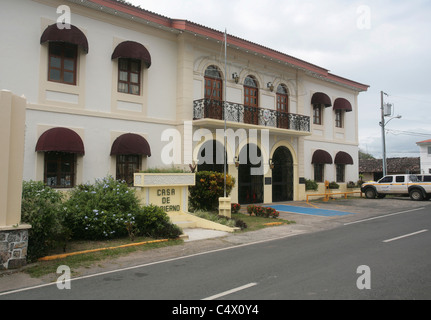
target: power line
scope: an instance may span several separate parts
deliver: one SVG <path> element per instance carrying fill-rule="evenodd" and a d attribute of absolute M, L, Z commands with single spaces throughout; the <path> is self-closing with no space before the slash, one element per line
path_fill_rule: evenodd
<path fill-rule="evenodd" d="M 398 98 L 402 99 L 415 101 L 423 103 L 431 104 L 431 101 L 427 101 L 418 99 L 405 97 L 392 95 L 388 95 L 388 96 L 396 98 Z"/>
<path fill-rule="evenodd" d="M 431 137 L 431 134 L 415 132 L 407 131 L 398 130 L 390 129 L 386 129 L 386 131 L 395 135 L 407 135 L 414 136 L 427 137 Z"/>

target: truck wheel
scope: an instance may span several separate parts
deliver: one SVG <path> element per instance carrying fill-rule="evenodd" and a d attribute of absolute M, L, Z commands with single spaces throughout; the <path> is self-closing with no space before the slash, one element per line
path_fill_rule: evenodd
<path fill-rule="evenodd" d="M 409 192 L 409 194 L 411 199 L 415 201 L 422 201 L 424 199 L 423 195 L 421 191 L 417 189 L 414 189 Z"/>
<path fill-rule="evenodd" d="M 370 188 L 369 188 L 365 190 L 365 195 L 367 199 L 375 199 L 376 195 L 376 193 L 374 189 Z"/>

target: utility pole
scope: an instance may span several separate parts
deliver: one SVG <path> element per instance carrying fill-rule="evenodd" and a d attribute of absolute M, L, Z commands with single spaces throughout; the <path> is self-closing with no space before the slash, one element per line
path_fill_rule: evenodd
<path fill-rule="evenodd" d="M 382 161 L 383 161 L 382 169 L 383 167 L 383 176 L 386 176 L 387 172 L 386 153 L 386 148 L 385 129 L 385 121 L 384 102 L 384 96 L 385 94 L 382 90 L 381 93 L 381 117 L 382 137 L 383 157 Z"/>

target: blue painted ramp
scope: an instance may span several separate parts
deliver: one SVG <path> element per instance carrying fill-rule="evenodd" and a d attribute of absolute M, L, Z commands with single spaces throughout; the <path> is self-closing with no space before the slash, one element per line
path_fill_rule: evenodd
<path fill-rule="evenodd" d="M 295 206 L 285 205 L 273 205 L 269 206 L 271 207 L 278 211 L 282 212 L 286 212 L 302 214 L 331 217 L 336 216 L 343 216 L 355 214 L 356 213 L 338 211 L 334 210 L 329 210 L 314 208 L 299 207 Z"/>

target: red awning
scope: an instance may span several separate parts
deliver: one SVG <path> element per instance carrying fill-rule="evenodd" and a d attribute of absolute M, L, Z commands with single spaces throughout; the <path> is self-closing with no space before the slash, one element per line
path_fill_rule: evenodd
<path fill-rule="evenodd" d="M 332 104 L 331 100 L 327 94 L 320 92 L 318 92 L 313 95 L 311 102 L 312 105 L 321 104 L 325 105 L 325 107 L 329 107 L 333 105 Z"/>
<path fill-rule="evenodd" d="M 347 100 L 343 98 L 337 98 L 334 103 L 334 110 L 345 110 L 346 112 L 350 112 L 352 111 L 352 107 L 350 102 Z"/>
<path fill-rule="evenodd" d="M 148 50 L 142 44 L 132 41 L 124 41 L 117 46 L 112 54 L 111 59 L 124 58 L 135 59 L 140 60 L 144 62 L 148 69 L 151 65 L 151 56 Z"/>
<path fill-rule="evenodd" d="M 114 142 L 111 149 L 111 155 L 144 155 L 150 157 L 151 155 L 151 150 L 149 144 L 146 139 L 139 135 L 130 133 L 128 134 L 124 134 L 117 138 Z"/>
<path fill-rule="evenodd" d="M 336 164 L 353 165 L 354 163 L 353 159 L 348 153 L 344 152 L 338 152 L 335 158 L 335 159 L 334 163 Z"/>
<path fill-rule="evenodd" d="M 312 164 L 332 164 L 333 162 L 331 155 L 327 152 L 323 150 L 316 150 L 313 155 L 312 160 Z"/>
<path fill-rule="evenodd" d="M 80 46 L 85 53 L 88 53 L 89 49 L 88 42 L 86 37 L 82 31 L 76 27 L 70 24 L 71 29 L 59 29 L 56 24 L 52 24 L 46 28 L 41 37 L 40 42 L 41 44 L 47 42 L 61 42 L 74 44 Z"/>
<path fill-rule="evenodd" d="M 37 143 L 36 148 L 36 152 L 60 152 L 81 154 L 83 155 L 85 154 L 84 145 L 81 138 L 77 133 L 72 130 L 65 128 L 53 128 L 43 133 L 40 137 Z"/>

